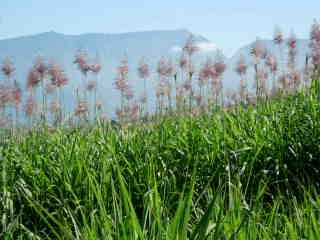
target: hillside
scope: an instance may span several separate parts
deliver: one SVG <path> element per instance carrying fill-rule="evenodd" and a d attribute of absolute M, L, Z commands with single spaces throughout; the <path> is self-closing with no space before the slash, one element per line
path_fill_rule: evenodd
<path fill-rule="evenodd" d="M 239 49 L 231 58 L 227 59 L 227 65 L 228 67 L 224 75 L 225 85 L 227 87 L 238 85 L 239 81 L 239 77 L 234 70 L 237 63 L 241 55 L 244 56 L 248 64 L 252 66 L 252 58 L 250 54 L 252 46 L 255 43 L 253 42 Z M 286 67 L 288 56 L 288 47 L 284 44 L 282 45 L 281 50 L 281 55 L 279 47 L 274 44 L 272 40 L 260 40 L 263 45 L 264 45 L 268 52 L 277 57 L 277 59 L 279 62 L 279 68 Z M 296 62 L 298 69 L 302 70 L 304 66 L 306 57 L 309 51 L 309 40 L 303 39 L 297 39 L 297 51 Z M 254 75 L 253 72 L 253 68 L 250 68 L 247 75 L 249 78 L 249 80 L 252 84 Z M 282 59 L 282 62 L 279 60 Z"/>
<path fill-rule="evenodd" d="M 128 57 L 130 70 L 130 82 L 136 92 L 140 94 L 142 90 L 143 85 L 141 81 L 137 76 L 137 65 L 143 56 L 153 69 L 153 79 L 155 73 L 156 63 L 162 57 L 169 57 L 173 60 L 177 60 L 180 55 L 179 48 L 184 45 L 191 33 L 184 29 L 172 31 L 160 31 L 138 32 L 118 34 L 100 34 L 94 33 L 78 35 L 67 35 L 54 32 L 50 32 L 0 41 L 0 60 L 8 56 L 12 58 L 17 70 L 15 77 L 20 83 L 22 87 L 26 87 L 26 76 L 34 61 L 39 55 L 62 64 L 65 69 L 70 80 L 70 83 L 65 91 L 65 98 L 67 103 L 73 107 L 73 100 L 74 88 L 78 86 L 81 80 L 80 74 L 73 62 L 75 53 L 80 49 L 87 51 L 93 61 L 97 56 L 103 67 L 99 78 L 100 80 L 99 91 L 100 97 L 107 107 L 109 113 L 113 113 L 116 105 L 119 104 L 119 95 L 114 88 L 113 82 L 116 75 L 116 69 L 122 59 L 126 56 Z M 216 51 L 216 46 L 203 37 L 195 34 L 195 40 L 201 47 L 202 52 L 198 55 L 198 59 L 202 59 L 206 56 L 212 54 Z M 154 93 L 155 79 L 148 81 L 147 87 L 150 92 Z"/>
<path fill-rule="evenodd" d="M 43 131 L 38 127 L 28 133 L 7 138 L 1 148 L 2 163 L 0 167 L 4 192 L 0 206 L 5 232 L 13 239 L 33 237 L 37 239 L 191 239 L 270 239 L 275 236 L 279 239 L 302 239 L 313 235 L 312 239 L 319 239 L 319 216 L 320 200 L 318 192 L 320 117 L 320 107 L 317 99 L 301 93 L 261 104 L 258 108 L 240 106 L 228 111 L 221 111 L 195 118 L 184 117 L 164 119 L 152 125 L 140 125 L 128 128 L 109 125 L 70 129 L 57 129 L 53 131 Z"/>

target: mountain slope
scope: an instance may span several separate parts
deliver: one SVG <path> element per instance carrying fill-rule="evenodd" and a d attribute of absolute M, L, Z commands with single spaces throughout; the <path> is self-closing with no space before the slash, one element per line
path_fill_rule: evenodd
<path fill-rule="evenodd" d="M 179 48 L 183 45 L 191 33 L 186 30 L 181 29 L 172 31 L 156 31 L 116 34 L 99 34 L 93 33 L 78 35 L 66 35 L 54 32 L 48 32 L 35 35 L 3 40 L 0 41 L 0 61 L 8 56 L 11 57 L 17 70 L 15 77 L 22 87 L 25 87 L 27 72 L 31 67 L 36 57 L 40 55 L 47 59 L 51 59 L 61 64 L 65 69 L 71 81 L 65 91 L 65 96 L 70 110 L 74 104 L 73 89 L 79 85 L 81 80 L 80 74 L 73 62 L 75 53 L 80 49 L 87 50 L 92 61 L 97 55 L 103 66 L 99 79 L 99 90 L 100 96 L 108 109 L 113 111 L 119 100 L 119 95 L 114 88 L 113 84 L 116 73 L 116 68 L 125 55 L 128 57 L 130 70 L 130 83 L 133 85 L 136 92 L 141 92 L 143 83 L 137 77 L 136 70 L 138 63 L 143 56 L 154 71 L 157 61 L 163 56 L 168 56 L 175 60 L 180 54 Z M 210 54 L 216 50 L 216 46 L 201 36 L 195 36 L 195 40 L 201 45 L 205 54 Z M 154 86 L 154 82 L 149 81 L 147 86 L 149 91 L 153 91 Z"/>
<path fill-rule="evenodd" d="M 239 77 L 234 70 L 239 59 L 241 55 L 245 58 L 247 63 L 251 66 L 248 70 L 248 77 L 250 82 L 253 82 L 253 77 L 252 58 L 250 54 L 251 49 L 254 43 L 253 42 L 239 49 L 232 57 L 227 60 L 227 65 L 228 67 L 224 75 L 225 86 L 232 88 L 238 87 L 239 82 L 240 78 Z M 279 63 L 279 69 L 282 69 L 286 67 L 288 57 L 288 48 L 284 43 L 281 47 L 281 55 L 279 46 L 275 46 L 272 40 L 261 40 L 261 42 L 268 52 L 276 56 Z M 309 41 L 305 39 L 297 39 L 297 49 L 296 64 L 298 69 L 302 69 L 304 66 L 306 56 L 309 51 Z M 253 86 L 248 86 L 251 87 Z"/>

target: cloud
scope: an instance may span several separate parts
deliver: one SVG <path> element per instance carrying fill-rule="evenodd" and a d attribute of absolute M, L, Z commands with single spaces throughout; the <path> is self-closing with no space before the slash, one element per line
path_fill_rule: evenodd
<path fill-rule="evenodd" d="M 171 49 L 171 51 L 176 52 L 181 52 L 182 51 L 182 47 L 178 46 L 173 46 Z"/>
<path fill-rule="evenodd" d="M 201 43 L 197 43 L 197 45 L 201 52 L 202 51 L 214 51 L 218 49 L 216 44 L 208 42 L 199 42 Z"/>
<path fill-rule="evenodd" d="M 216 44 L 208 42 L 198 42 L 200 43 L 196 43 L 196 44 L 201 52 L 209 52 L 217 50 L 218 48 Z M 180 46 L 173 46 L 171 49 L 172 52 L 180 52 L 182 51 L 182 47 Z"/>

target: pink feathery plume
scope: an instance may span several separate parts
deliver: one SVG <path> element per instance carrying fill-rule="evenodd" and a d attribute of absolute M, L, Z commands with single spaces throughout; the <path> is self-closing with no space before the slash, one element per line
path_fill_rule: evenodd
<path fill-rule="evenodd" d="M 95 80 L 90 80 L 87 85 L 87 90 L 89 91 L 93 91 L 95 88 L 96 90 L 97 84 Z"/>
<path fill-rule="evenodd" d="M 102 110 L 103 106 L 103 105 L 102 101 L 97 101 L 95 104 L 95 105 L 97 109 L 98 110 Z"/>
<path fill-rule="evenodd" d="M 265 91 L 267 86 L 266 86 L 268 78 L 268 73 L 263 69 L 259 69 L 257 73 L 257 77 L 259 81 L 259 86 L 264 93 Z"/>
<path fill-rule="evenodd" d="M 65 74 L 63 69 L 59 65 L 55 63 L 51 63 L 49 67 L 49 74 L 51 79 L 51 83 L 52 85 L 57 87 L 61 87 L 67 84 L 68 83 L 68 79 Z"/>
<path fill-rule="evenodd" d="M 291 86 L 293 89 L 297 89 L 299 86 L 301 82 L 301 78 L 302 79 L 300 71 L 296 70 L 295 70 L 291 72 L 290 72 L 289 76 L 290 80 L 290 83 L 293 85 Z"/>
<path fill-rule="evenodd" d="M 278 80 L 281 85 L 282 89 L 287 90 L 287 89 L 289 85 L 290 80 L 288 74 L 284 74 L 286 73 L 282 74 L 281 74 L 278 79 Z"/>
<path fill-rule="evenodd" d="M 25 107 L 25 112 L 28 117 L 30 117 L 34 114 L 36 110 L 37 104 L 33 96 L 31 95 L 30 95 L 27 100 Z"/>
<path fill-rule="evenodd" d="M 253 45 L 251 49 L 251 53 L 255 58 L 257 60 L 265 58 L 267 54 L 267 51 L 264 45 L 261 40 L 257 39 Z"/>
<path fill-rule="evenodd" d="M 16 106 L 20 105 L 22 97 L 22 93 L 21 89 L 16 81 L 15 80 L 14 85 L 12 90 L 12 94 L 13 100 Z"/>
<path fill-rule="evenodd" d="M 34 68 L 33 68 L 29 71 L 27 79 L 27 88 L 29 89 L 33 89 L 31 88 L 38 87 L 36 86 L 40 83 L 41 79 L 41 76 L 39 72 Z"/>
<path fill-rule="evenodd" d="M 6 58 L 3 63 L 2 68 L 1 66 L 1 70 L 6 77 L 10 78 L 11 76 L 15 70 L 15 69 L 12 62 L 10 58 Z"/>
<path fill-rule="evenodd" d="M 11 90 L 10 92 L 10 87 L 6 84 L 0 84 L 0 107 L 2 107 L 6 106 L 6 104 L 10 103 L 12 99 Z"/>
<path fill-rule="evenodd" d="M 203 99 L 201 95 L 197 95 L 195 96 L 194 97 L 194 98 L 196 102 L 197 106 L 201 106 L 202 102 Z"/>
<path fill-rule="evenodd" d="M 157 69 L 157 73 L 161 76 L 167 75 L 166 74 L 166 60 L 165 58 L 161 58 L 158 63 Z"/>
<path fill-rule="evenodd" d="M 272 55 L 269 54 L 266 58 L 266 64 L 269 68 L 272 73 L 275 73 L 277 71 L 278 67 L 277 59 Z"/>
<path fill-rule="evenodd" d="M 284 39 L 283 34 L 280 28 L 278 27 L 276 27 L 274 33 L 273 40 L 275 44 L 280 45 L 283 43 Z"/>
<path fill-rule="evenodd" d="M 175 71 L 174 67 L 171 61 L 168 60 L 164 58 L 161 58 L 158 63 L 157 69 L 157 73 L 162 77 L 169 77 L 173 75 Z"/>
<path fill-rule="evenodd" d="M 297 47 L 297 39 L 294 33 L 292 32 L 289 38 L 287 43 L 290 50 L 291 49 L 296 49 Z"/>
<path fill-rule="evenodd" d="M 320 24 L 316 21 L 315 20 L 311 28 L 310 37 L 310 42 L 311 56 L 313 65 L 319 67 L 320 65 Z"/>
<path fill-rule="evenodd" d="M 200 71 L 200 75 L 201 79 L 206 80 L 212 78 L 213 78 L 217 75 L 216 70 L 214 66 L 214 64 L 211 58 L 207 58 L 206 62 L 205 63 L 201 69 Z"/>
<path fill-rule="evenodd" d="M 122 60 L 119 67 L 118 68 L 118 73 L 121 75 L 126 76 L 128 74 L 129 70 L 128 62 L 127 58 L 126 58 Z"/>
<path fill-rule="evenodd" d="M 140 109 L 138 104 L 137 103 L 133 103 L 133 104 L 130 109 L 130 118 L 135 121 L 139 119 L 139 111 Z"/>
<path fill-rule="evenodd" d="M 150 74 L 149 65 L 146 63 L 145 63 L 144 59 L 142 59 L 139 64 L 138 69 L 138 73 L 139 77 L 143 79 L 148 78 Z"/>
<path fill-rule="evenodd" d="M 60 109 L 60 105 L 59 101 L 58 101 L 55 100 L 51 102 L 49 108 L 50 112 L 54 114 L 57 113 L 59 113 Z"/>
<path fill-rule="evenodd" d="M 181 69 L 185 69 L 186 68 L 188 64 L 188 60 L 185 54 L 182 54 L 180 57 L 179 62 L 179 66 Z"/>
<path fill-rule="evenodd" d="M 43 79 L 46 73 L 47 73 L 48 67 L 45 62 L 43 58 L 42 57 L 38 57 L 36 60 L 36 61 L 33 68 L 39 73 L 40 79 Z"/>
<path fill-rule="evenodd" d="M 125 113 L 122 109 L 118 108 L 116 110 L 116 114 L 118 119 L 123 119 L 125 117 Z"/>
<path fill-rule="evenodd" d="M 183 90 L 187 91 L 191 90 L 192 86 L 190 82 L 191 81 L 185 81 L 182 85 Z"/>
<path fill-rule="evenodd" d="M 90 70 L 90 66 L 88 65 L 87 58 L 87 54 L 83 51 L 78 51 L 75 56 L 75 60 L 73 62 L 75 65 L 76 63 L 78 67 L 82 74 L 87 75 L 88 71 Z"/>
<path fill-rule="evenodd" d="M 248 67 L 246 63 L 245 59 L 243 55 L 240 55 L 240 57 L 236 65 L 235 70 L 239 75 L 245 75 L 247 71 Z"/>
<path fill-rule="evenodd" d="M 100 63 L 96 63 L 89 66 L 90 71 L 91 71 L 96 74 L 98 74 L 101 70 L 102 67 Z"/>
<path fill-rule="evenodd" d="M 294 33 L 292 32 L 287 42 L 288 47 L 289 51 L 288 53 L 289 57 L 288 61 L 288 65 L 291 69 L 292 71 L 293 67 L 294 69 L 297 51 L 297 39 Z"/>
<path fill-rule="evenodd" d="M 122 92 L 124 92 L 128 87 L 129 89 L 129 85 L 126 78 L 121 74 L 119 73 L 115 80 L 114 84 L 115 84 L 116 89 Z"/>
<path fill-rule="evenodd" d="M 145 92 L 143 92 L 140 96 L 139 101 L 142 103 L 146 103 L 147 101 L 147 96 Z"/>
<path fill-rule="evenodd" d="M 226 69 L 226 65 L 222 59 L 219 59 L 215 61 L 214 66 L 216 72 L 219 78 L 223 73 L 224 73 Z"/>
<path fill-rule="evenodd" d="M 194 54 L 195 52 L 199 51 L 199 47 L 196 45 L 194 36 L 192 35 L 190 35 L 187 40 L 183 48 L 183 51 L 187 53 L 190 56 Z"/>
<path fill-rule="evenodd" d="M 128 88 L 125 89 L 124 93 L 124 97 L 128 100 L 129 100 L 133 99 L 134 95 L 134 93 L 132 89 L 128 87 Z"/>
<path fill-rule="evenodd" d="M 56 87 L 56 86 L 51 83 L 53 82 L 48 82 L 45 86 L 45 93 L 47 94 L 51 94 L 55 91 Z"/>
<path fill-rule="evenodd" d="M 88 103 L 85 101 L 79 101 L 76 107 L 75 111 L 75 115 L 78 116 L 85 114 L 88 112 Z"/>

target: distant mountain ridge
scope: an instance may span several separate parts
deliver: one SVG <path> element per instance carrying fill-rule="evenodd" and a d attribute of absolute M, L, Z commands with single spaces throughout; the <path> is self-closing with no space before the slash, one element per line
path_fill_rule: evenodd
<path fill-rule="evenodd" d="M 230 58 L 226 62 L 228 67 L 224 75 L 225 86 L 233 88 L 238 86 L 239 82 L 239 77 L 234 70 L 239 59 L 241 55 L 246 59 L 247 63 L 252 66 L 252 57 L 250 53 L 253 45 L 255 41 L 241 48 Z M 288 54 L 287 40 L 285 39 L 281 47 L 281 55 L 279 47 L 275 45 L 272 40 L 261 39 L 260 41 L 266 49 L 268 53 L 274 55 L 277 59 L 279 66 L 279 68 L 283 69 L 287 66 Z M 305 59 L 309 52 L 309 40 L 305 39 L 297 39 L 297 49 L 296 62 L 296 66 L 300 71 L 304 67 Z M 248 71 L 247 75 L 251 84 L 253 81 L 253 70 L 251 66 Z"/>
<path fill-rule="evenodd" d="M 168 57 L 177 62 L 181 53 L 180 49 L 185 43 L 191 32 L 184 29 L 166 30 L 125 33 L 110 34 L 100 33 L 89 33 L 77 35 L 68 35 L 52 31 L 38 34 L 8 39 L 0 40 L 0 62 L 6 57 L 10 57 L 13 61 L 17 70 L 15 77 L 22 87 L 25 88 L 27 74 L 37 56 L 41 56 L 49 60 L 52 59 L 63 66 L 70 80 L 70 84 L 65 88 L 65 99 L 70 109 L 74 104 L 74 88 L 78 86 L 81 81 L 81 76 L 77 68 L 73 63 L 75 53 L 80 49 L 87 51 L 91 59 L 98 57 L 103 66 L 99 79 L 99 96 L 105 104 L 109 114 L 114 113 L 114 109 L 119 103 L 119 94 L 114 88 L 113 82 L 116 75 L 116 69 L 122 59 L 127 56 L 129 61 L 130 79 L 130 83 L 138 95 L 142 92 L 142 82 L 137 76 L 137 65 L 143 56 L 149 64 L 153 75 L 148 82 L 147 85 L 150 96 L 154 97 L 154 90 L 156 78 L 155 73 L 157 61 L 162 57 Z M 224 88 L 236 88 L 239 82 L 239 77 L 234 70 L 236 64 L 241 54 L 246 57 L 250 64 L 250 53 L 252 43 L 238 50 L 231 58 L 226 58 L 227 69 L 224 75 Z M 199 65 L 207 56 L 214 57 L 218 48 L 216 45 L 200 35 L 193 34 L 202 51 L 197 54 L 195 61 Z M 298 44 L 297 66 L 302 67 L 306 55 L 308 51 L 308 40 L 298 39 Z M 274 46 L 271 40 L 261 40 L 268 50 L 277 55 L 279 51 Z M 287 55 L 286 50 L 283 55 Z M 151 97 L 150 101 L 155 101 Z M 283 49 L 287 49 L 284 45 Z"/>
<path fill-rule="evenodd" d="M 169 57 L 173 60 L 177 59 L 181 52 L 175 50 L 184 45 L 191 32 L 184 29 L 178 30 L 164 30 L 114 34 L 94 33 L 90 33 L 78 35 L 69 35 L 58 33 L 53 31 L 32 35 L 15 38 L 0 40 L 0 62 L 6 57 L 10 57 L 14 63 L 17 70 L 15 77 L 24 89 L 26 85 L 26 79 L 28 71 L 32 66 L 37 56 L 41 56 L 48 60 L 52 59 L 64 67 L 70 80 L 70 84 L 65 88 L 65 96 L 67 101 L 70 106 L 74 105 L 73 98 L 73 89 L 78 86 L 81 80 L 80 74 L 73 62 L 75 53 L 80 49 L 85 50 L 93 61 L 97 56 L 103 67 L 99 79 L 99 86 L 100 98 L 105 102 L 108 109 L 113 111 L 119 100 L 119 94 L 114 88 L 113 82 L 116 75 L 116 69 L 122 59 L 127 56 L 129 62 L 130 72 L 130 84 L 134 86 L 134 90 L 139 94 L 142 90 L 142 82 L 137 78 L 136 69 L 138 64 L 143 56 L 150 65 L 151 69 L 155 70 L 157 61 L 162 57 Z M 201 43 L 203 47 L 208 47 L 207 53 L 211 53 L 215 51 L 215 45 L 210 43 L 207 39 L 199 35 L 194 35 L 196 42 Z M 149 81 L 147 86 L 151 93 L 155 84 L 153 81 Z"/>

